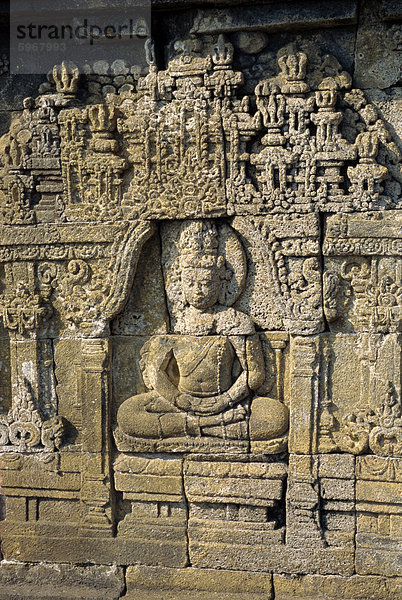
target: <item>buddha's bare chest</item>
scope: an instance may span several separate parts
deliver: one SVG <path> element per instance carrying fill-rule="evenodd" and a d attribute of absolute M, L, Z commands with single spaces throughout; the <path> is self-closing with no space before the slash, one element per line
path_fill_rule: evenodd
<path fill-rule="evenodd" d="M 186 336 L 175 345 L 174 351 L 179 377 L 179 389 L 184 393 L 201 396 L 218 394 L 228 389 L 232 382 L 232 370 L 235 354 L 232 344 L 226 336 L 204 336 L 200 337 Z"/>

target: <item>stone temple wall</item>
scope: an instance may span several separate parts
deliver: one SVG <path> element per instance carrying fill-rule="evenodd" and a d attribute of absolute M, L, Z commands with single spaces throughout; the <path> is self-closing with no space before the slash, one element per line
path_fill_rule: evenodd
<path fill-rule="evenodd" d="M 394 600 L 400 596 L 402 513 L 401 309 L 402 301 L 401 234 L 401 4 L 393 1 L 180 2 L 160 0 L 153 3 L 153 47 L 148 45 L 148 73 L 140 76 L 137 69 L 112 55 L 81 74 L 67 59 L 46 78 L 9 74 L 6 44 L 0 51 L 0 442 L 1 522 L 0 599 L 255 600 Z"/>

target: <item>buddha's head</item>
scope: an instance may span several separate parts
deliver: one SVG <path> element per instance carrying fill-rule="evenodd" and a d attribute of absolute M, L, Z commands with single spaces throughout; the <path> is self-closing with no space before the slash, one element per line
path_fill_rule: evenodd
<path fill-rule="evenodd" d="M 181 285 L 184 296 L 188 304 L 200 310 L 206 310 L 217 304 L 221 291 L 221 282 L 222 272 L 225 261 L 224 257 L 218 254 L 218 235 L 216 227 L 213 223 L 206 221 L 192 221 L 183 226 L 179 241 Z"/>

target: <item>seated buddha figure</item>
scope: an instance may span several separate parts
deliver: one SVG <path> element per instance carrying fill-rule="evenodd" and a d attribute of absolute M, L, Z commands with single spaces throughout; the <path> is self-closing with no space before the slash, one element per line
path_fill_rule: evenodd
<path fill-rule="evenodd" d="M 215 223 L 201 220 L 187 222 L 183 227 L 179 238 L 177 264 L 178 280 L 176 285 L 180 314 L 172 334 L 153 335 L 142 348 L 140 364 L 145 385 L 148 391 L 129 398 L 122 403 L 118 411 L 117 419 L 120 430 L 130 437 L 152 439 L 205 436 L 236 440 L 265 440 L 280 436 L 286 432 L 288 425 L 288 412 L 286 407 L 276 399 L 253 397 L 265 380 L 265 369 L 261 343 L 253 322 L 248 315 L 222 303 L 222 286 L 227 276 L 224 257 L 220 252 L 219 233 Z M 241 259 L 245 260 L 243 249 Z M 232 229 L 232 236 L 237 237 Z"/>

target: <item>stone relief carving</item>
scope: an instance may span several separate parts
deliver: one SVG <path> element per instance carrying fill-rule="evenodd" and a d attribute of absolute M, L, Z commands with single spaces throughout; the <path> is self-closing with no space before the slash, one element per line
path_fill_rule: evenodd
<path fill-rule="evenodd" d="M 4 139 L 4 155 L 1 212 L 3 222 L 102 220 L 140 217 L 173 218 L 213 216 L 232 214 L 303 213 L 319 211 L 347 212 L 395 207 L 400 189 L 397 169 L 388 155 L 398 153 L 383 122 L 359 90 L 351 90 L 351 78 L 333 57 L 327 56 L 309 65 L 308 55 L 290 45 L 279 50 L 277 58 L 279 73 L 261 81 L 255 88 L 255 110 L 251 98 L 240 93 L 244 75 L 232 69 L 233 47 L 220 36 L 209 55 L 203 57 L 201 41 L 192 38 L 177 45 L 178 56 L 172 59 L 165 71 L 158 71 L 153 56 L 149 51 L 150 72 L 118 94 L 113 86 L 106 98 L 81 108 L 74 100 L 79 85 L 91 86 L 91 76 L 80 78 L 76 68 L 67 62 L 53 70 L 54 88 L 47 86 L 36 100 L 28 97 L 24 102 L 24 112 L 16 117 Z"/>
<path fill-rule="evenodd" d="M 390 230 L 390 220 L 382 215 L 378 215 L 378 219 L 371 216 L 365 227 L 361 219 L 362 227 L 358 238 L 348 235 L 347 231 L 342 231 L 342 221 L 333 219 L 328 228 L 328 236 L 323 251 L 328 257 L 324 274 L 324 309 L 332 330 L 368 331 L 388 333 L 400 331 L 401 307 L 401 281 L 399 265 L 400 247 L 400 232 L 397 228 Z M 359 226 L 359 220 L 355 218 L 351 223 L 351 228 Z M 389 233 L 387 238 L 380 237 L 382 231 Z"/>
<path fill-rule="evenodd" d="M 250 96 L 243 95 L 244 74 L 233 69 L 234 47 L 218 35 L 205 50 L 198 37 L 179 42 L 165 70 L 158 70 L 152 48 L 148 46 L 149 74 L 141 78 L 134 67 L 120 78 L 91 71 L 81 75 L 71 62 L 56 66 L 37 98 L 27 98 L 1 142 L 0 203 L 0 473 L 9 508 L 3 526 L 5 556 L 33 561 L 50 559 L 42 540 L 51 539 L 53 551 L 65 561 L 97 560 L 100 545 L 104 562 L 202 568 L 350 575 L 359 559 L 359 570 L 379 575 L 385 567 L 372 557 L 386 543 L 392 575 L 397 525 L 381 531 L 386 515 L 397 516 L 388 485 L 398 485 L 401 449 L 401 294 L 399 194 L 396 147 L 384 123 L 333 56 L 316 56 L 290 45 L 277 51 L 277 70 L 264 74 Z"/>
<path fill-rule="evenodd" d="M 286 447 L 286 433 L 288 426 L 288 410 L 278 399 L 257 397 L 250 401 L 266 379 L 260 338 L 252 321 L 246 314 L 231 308 L 244 287 L 246 271 L 245 255 L 240 242 L 233 230 L 227 224 L 217 227 L 212 221 L 188 221 L 182 226 L 177 245 L 177 255 L 166 264 L 167 295 L 172 306 L 172 335 L 153 336 L 141 349 L 141 368 L 147 392 L 128 399 L 120 406 L 117 418 L 119 425 L 116 435 L 117 444 L 130 447 L 130 438 L 137 438 L 132 448 L 137 450 L 169 448 L 172 444 L 165 445 L 156 441 L 161 438 L 180 438 L 173 446 L 181 448 L 192 447 L 191 437 L 200 438 L 222 438 L 232 448 L 236 448 L 235 440 L 252 440 L 252 445 L 268 452 L 278 452 Z M 151 440 L 148 444 L 139 442 L 138 438 Z M 246 444 L 240 444 L 239 448 L 247 448 Z M 205 448 L 209 447 L 208 439 Z"/>
<path fill-rule="evenodd" d="M 388 388 L 384 399 L 379 408 L 375 411 L 368 411 L 360 414 L 352 413 L 344 418 L 340 432 L 337 438 L 339 449 L 356 454 L 366 453 L 369 448 L 375 454 L 382 456 L 400 456 L 402 448 L 401 404 L 394 387 L 392 383 L 388 381 Z"/>
<path fill-rule="evenodd" d="M 311 239 L 302 242 L 297 234 L 294 246 L 290 240 L 280 241 L 272 229 L 272 225 L 280 231 L 280 223 L 274 223 L 256 218 L 249 219 L 246 221 L 236 218 L 233 225 L 254 245 L 258 248 L 258 259 L 263 265 L 265 276 L 269 273 L 273 290 L 269 295 L 273 295 L 276 306 L 282 313 L 281 326 L 295 334 L 309 334 L 321 331 L 323 326 L 323 319 L 321 295 L 321 276 L 319 270 L 318 243 L 318 227 L 316 222 L 311 222 L 312 227 L 317 231 L 311 233 Z"/>
<path fill-rule="evenodd" d="M 6 416 L 0 415 L 0 445 L 1 451 L 21 452 L 38 451 L 46 451 L 51 452 L 59 449 L 62 443 L 63 427 L 62 417 L 54 416 L 49 419 L 45 420 L 40 412 L 35 406 L 33 394 L 28 381 L 26 380 L 19 384 L 19 391 L 17 396 L 13 400 L 13 404 L 12 408 Z"/>

